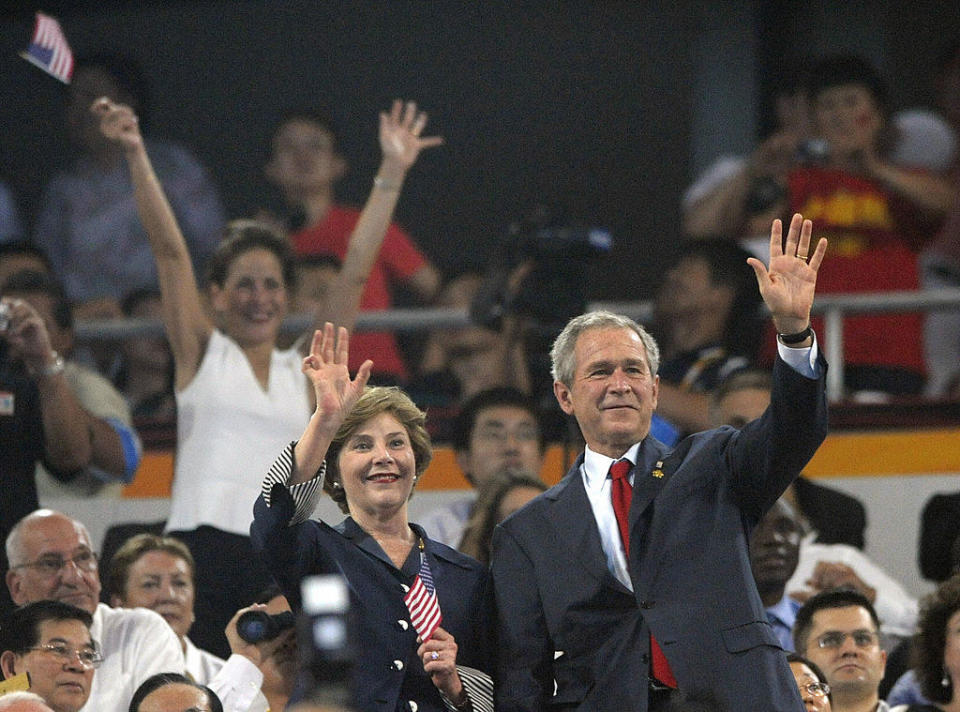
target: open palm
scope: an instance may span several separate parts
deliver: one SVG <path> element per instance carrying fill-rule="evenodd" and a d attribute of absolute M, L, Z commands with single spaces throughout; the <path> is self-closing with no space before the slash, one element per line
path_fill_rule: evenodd
<path fill-rule="evenodd" d="M 336 332 L 332 323 L 327 322 L 322 330 L 315 331 L 309 354 L 303 359 L 302 372 L 311 380 L 316 398 L 316 412 L 327 430 L 333 432 L 339 427 L 362 393 L 370 376 L 373 361 L 367 360 L 360 366 L 354 379 L 350 378 L 348 367 L 349 347 L 349 336 L 347 330 L 341 326 Z"/>

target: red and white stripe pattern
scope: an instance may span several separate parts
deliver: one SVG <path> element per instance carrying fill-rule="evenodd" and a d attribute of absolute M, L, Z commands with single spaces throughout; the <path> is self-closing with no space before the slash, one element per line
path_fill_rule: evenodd
<path fill-rule="evenodd" d="M 404 597 L 405 602 L 411 615 L 411 622 L 423 642 L 428 641 L 442 620 L 442 616 L 429 565 L 423 552 L 421 550 L 421 563 L 420 570 L 411 587 Z"/>
<path fill-rule="evenodd" d="M 36 15 L 36 23 L 33 37 L 27 51 L 20 53 L 22 57 L 66 84 L 70 83 L 74 66 L 73 54 L 57 20 L 38 11 Z"/>

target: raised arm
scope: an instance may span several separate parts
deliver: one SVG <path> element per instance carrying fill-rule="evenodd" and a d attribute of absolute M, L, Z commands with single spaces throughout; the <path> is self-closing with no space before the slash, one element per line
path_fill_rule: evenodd
<path fill-rule="evenodd" d="M 423 149 L 443 144 L 442 137 L 421 137 L 427 122 L 427 115 L 417 110 L 416 103 L 395 100 L 389 113 L 381 111 L 379 121 L 379 139 L 383 156 L 373 187 L 352 234 L 341 270 L 331 289 L 326 305 L 316 315 L 316 329 L 328 321 L 351 330 L 358 312 L 361 298 L 369 275 L 391 222 L 394 210 L 407 174 Z M 306 353 L 310 341 L 304 340 L 301 348 Z"/>
<path fill-rule="evenodd" d="M 189 251 L 176 219 L 145 149 L 136 114 L 128 107 L 100 97 L 90 108 L 100 118 L 100 128 L 105 137 L 121 146 L 129 167 L 139 214 L 149 240 L 156 264 L 162 298 L 162 316 L 174 358 L 176 371 L 176 389 L 181 390 L 191 382 L 198 368 L 205 348 L 213 329 L 212 323 L 205 315 Z"/>

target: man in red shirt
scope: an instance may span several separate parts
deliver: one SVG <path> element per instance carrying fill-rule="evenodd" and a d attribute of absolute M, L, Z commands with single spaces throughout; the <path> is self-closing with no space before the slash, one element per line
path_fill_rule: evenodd
<path fill-rule="evenodd" d="M 291 220 L 291 244 L 299 256 L 327 254 L 342 260 L 346 253 L 348 241 L 360 214 L 359 210 L 335 203 L 335 184 L 348 170 L 348 163 L 337 151 L 335 133 L 329 120 L 317 113 L 301 111 L 286 115 L 274 135 L 272 156 L 265 169 L 266 177 L 278 187 L 296 220 Z M 388 309 L 392 306 L 391 287 L 401 285 L 422 301 L 429 302 L 436 296 L 440 285 L 440 273 L 419 250 L 408 235 L 396 225 L 390 225 L 379 256 L 370 274 L 361 303 L 361 309 L 366 311 Z M 393 334 L 385 332 L 368 332 L 352 335 L 351 369 L 357 368 L 364 359 L 372 358 L 376 375 L 383 381 L 405 381 L 407 371 Z M 377 184 L 380 189 L 389 190 L 396 186 Z"/>

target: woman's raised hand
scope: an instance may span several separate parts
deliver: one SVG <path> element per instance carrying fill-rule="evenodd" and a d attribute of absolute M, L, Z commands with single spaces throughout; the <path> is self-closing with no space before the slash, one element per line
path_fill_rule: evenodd
<path fill-rule="evenodd" d="M 348 367 L 349 347 L 349 333 L 343 326 L 336 330 L 331 322 L 326 322 L 323 329 L 315 331 L 309 353 L 302 362 L 302 371 L 310 380 L 313 385 L 316 401 L 315 417 L 319 417 L 328 430 L 335 432 L 362 393 L 371 373 L 373 362 L 368 359 L 360 366 L 354 379 L 350 379 Z"/>

